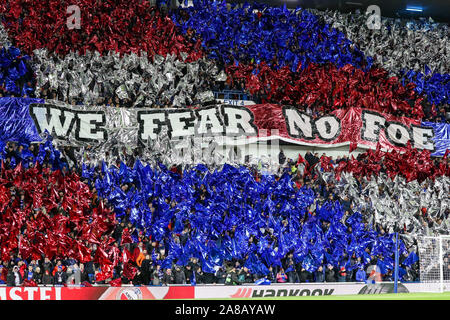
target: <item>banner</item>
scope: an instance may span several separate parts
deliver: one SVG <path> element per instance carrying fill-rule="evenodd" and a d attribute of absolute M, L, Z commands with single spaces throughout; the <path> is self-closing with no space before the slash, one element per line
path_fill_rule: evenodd
<path fill-rule="evenodd" d="M 119 287 L 100 286 L 92 287 L 48 287 L 41 286 L 37 287 L 0 287 L 0 300 L 139 300 L 174 299 L 195 299 L 194 286 L 173 286 L 149 287 L 145 286 L 139 287 L 133 287 L 129 286 Z"/>
<path fill-rule="evenodd" d="M 321 147 L 329 147 L 353 144 L 362 147 L 375 148 L 379 142 L 382 149 L 402 151 L 410 142 L 413 148 L 430 150 L 434 155 L 443 155 L 450 144 L 448 124 L 421 123 L 415 120 L 404 117 L 397 117 L 367 109 L 358 108 L 338 109 L 329 114 L 314 118 L 295 107 L 266 104 L 244 106 L 216 105 L 192 109 L 132 109 L 90 106 L 70 106 L 27 99 L 2 98 L 0 102 L 0 116 L 2 120 L 1 139 L 40 141 L 40 137 L 46 132 L 51 133 L 55 139 L 67 144 L 80 145 L 106 144 L 115 145 L 146 145 L 159 136 L 166 135 L 171 139 L 195 137 L 216 137 L 222 144 L 243 143 L 252 143 L 263 140 L 280 139 L 294 144 Z"/>
<path fill-rule="evenodd" d="M 434 136 L 434 140 L 436 152 L 433 154 L 436 156 L 444 156 L 447 149 L 450 149 L 450 124 L 446 123 L 441 123 L 423 122 L 422 125 L 426 127 L 430 127 L 433 128 Z"/>
<path fill-rule="evenodd" d="M 289 284 L 253 285 L 229 286 L 224 285 L 184 286 L 180 285 L 162 286 L 134 286 L 112 287 L 106 286 L 84 287 L 0 287 L 0 300 L 157 300 L 180 299 L 199 299 L 260 298 L 264 297 L 276 299 L 279 297 L 326 296 L 394 293 L 394 282 L 380 282 L 375 284 L 357 283 L 311 283 Z M 398 293 L 427 292 L 439 292 L 439 283 L 398 283 Z M 445 291 L 450 290 L 446 285 Z"/>

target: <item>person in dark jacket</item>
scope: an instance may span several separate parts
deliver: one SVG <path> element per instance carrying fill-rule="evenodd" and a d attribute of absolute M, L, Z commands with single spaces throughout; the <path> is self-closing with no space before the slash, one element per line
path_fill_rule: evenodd
<path fill-rule="evenodd" d="M 54 281 L 53 276 L 51 274 L 49 270 L 45 270 L 43 275 L 42 278 L 42 284 L 47 285 L 53 285 Z"/>
<path fill-rule="evenodd" d="M 176 266 L 175 269 L 174 274 L 175 280 L 175 284 L 186 284 L 186 276 L 183 270 L 178 266 Z"/>
<path fill-rule="evenodd" d="M 269 272 L 267 276 L 267 279 L 272 282 L 275 282 L 276 280 L 275 274 L 273 270 L 272 266 L 271 266 L 268 268 Z"/>
<path fill-rule="evenodd" d="M 185 227 L 183 231 L 181 233 L 180 237 L 180 241 L 181 245 L 183 245 L 184 246 L 188 240 L 190 236 L 189 229 L 190 228 Z"/>
<path fill-rule="evenodd" d="M 254 283 L 253 278 L 248 269 L 249 268 L 244 267 L 239 271 L 238 276 L 238 278 L 241 283 Z"/>
<path fill-rule="evenodd" d="M 216 275 L 218 285 L 219 284 L 225 284 L 226 277 L 227 275 L 225 271 L 224 271 L 222 267 L 221 267 L 217 270 Z"/>
<path fill-rule="evenodd" d="M 187 264 L 190 265 L 192 270 L 196 271 L 197 270 L 201 267 L 199 263 L 198 264 L 198 259 L 196 258 L 191 258 L 191 261 Z"/>
<path fill-rule="evenodd" d="M 33 275 L 33 281 L 37 284 L 42 284 L 42 273 L 40 267 L 36 267 L 36 268 Z"/>
<path fill-rule="evenodd" d="M 190 266 L 189 264 L 184 267 L 184 271 L 186 279 L 186 283 L 189 284 L 193 283 L 192 282 L 193 275 L 193 271 L 191 265 Z"/>
<path fill-rule="evenodd" d="M 324 282 L 325 278 L 323 268 L 324 267 L 320 266 L 319 267 L 314 274 L 315 276 L 315 282 Z"/>
<path fill-rule="evenodd" d="M 175 283 L 175 279 L 174 274 L 173 274 L 171 269 L 169 267 L 164 274 L 162 282 L 163 286 L 164 285 L 174 284 Z"/>
<path fill-rule="evenodd" d="M 125 222 L 122 220 L 119 225 L 117 225 L 113 233 L 113 237 L 119 245 L 121 244 L 121 240 L 123 231 L 125 228 Z"/>
<path fill-rule="evenodd" d="M 65 282 L 66 284 L 67 279 L 67 275 L 65 271 L 64 273 L 62 266 L 59 266 L 56 272 L 55 271 L 54 280 L 54 284 L 57 285 L 64 285 Z"/>
<path fill-rule="evenodd" d="M 304 268 L 302 268 L 299 273 L 299 278 L 301 283 L 311 282 L 312 280 L 312 274 Z"/>
<path fill-rule="evenodd" d="M 280 152 L 278 156 L 279 160 L 279 164 L 282 165 L 285 163 L 286 159 L 286 157 L 283 150 L 281 149 L 280 148 Z"/>
<path fill-rule="evenodd" d="M 238 277 L 235 267 L 231 268 L 227 274 L 225 282 L 226 285 L 236 285 L 241 284 L 238 278 Z"/>
<path fill-rule="evenodd" d="M 45 257 L 44 261 L 42 265 L 42 271 L 45 272 L 47 270 L 51 272 L 53 269 L 53 265 L 49 259 L 48 257 Z"/>
<path fill-rule="evenodd" d="M 89 282 L 89 278 L 86 268 L 85 270 L 85 266 L 82 262 L 79 267 L 80 275 L 80 283 L 87 282 L 85 281 Z"/>
<path fill-rule="evenodd" d="M 203 272 L 203 281 L 201 281 L 205 284 L 215 284 L 216 282 L 216 278 L 214 273 L 207 272 Z"/>
<path fill-rule="evenodd" d="M 152 272 L 152 262 L 151 258 L 149 254 L 148 253 L 145 257 L 145 259 L 143 260 L 140 268 L 143 275 L 143 279 L 146 284 L 149 284 Z"/>
<path fill-rule="evenodd" d="M 136 286 L 144 285 L 146 284 L 144 278 L 143 273 L 138 269 L 136 274 L 132 281 L 132 284 Z"/>
<path fill-rule="evenodd" d="M 85 268 L 87 275 L 88 273 L 88 280 L 91 284 L 92 283 L 94 282 L 95 270 L 94 262 L 93 261 L 89 261 L 84 264 L 84 270 Z"/>
<path fill-rule="evenodd" d="M 335 272 L 332 265 L 330 264 L 329 263 L 325 272 L 325 276 L 326 282 L 336 282 Z"/>
<path fill-rule="evenodd" d="M 193 277 L 195 277 L 196 284 L 205 284 L 205 275 L 201 267 L 198 267 L 194 269 L 194 272 Z"/>
<path fill-rule="evenodd" d="M 299 282 L 299 277 L 295 268 L 295 263 L 292 261 L 290 261 L 289 264 L 286 269 L 286 273 L 288 276 L 288 282 L 291 283 L 295 283 Z"/>
<path fill-rule="evenodd" d="M 23 279 L 19 271 L 19 267 L 17 266 L 13 266 L 12 270 L 8 273 L 7 278 L 7 285 L 11 287 L 18 286 L 20 286 L 22 283 Z"/>

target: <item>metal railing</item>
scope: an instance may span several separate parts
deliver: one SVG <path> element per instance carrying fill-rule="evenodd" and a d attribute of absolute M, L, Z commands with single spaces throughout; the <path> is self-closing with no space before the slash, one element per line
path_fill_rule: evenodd
<path fill-rule="evenodd" d="M 249 94 L 242 91 L 230 90 L 224 90 L 220 91 L 213 91 L 215 99 L 234 100 L 245 100 L 254 101 L 253 96 Z"/>

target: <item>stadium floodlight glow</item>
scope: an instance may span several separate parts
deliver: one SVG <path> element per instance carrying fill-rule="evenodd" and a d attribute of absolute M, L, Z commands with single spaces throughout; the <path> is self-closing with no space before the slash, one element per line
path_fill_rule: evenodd
<path fill-rule="evenodd" d="M 407 6 L 406 9 L 407 11 L 418 12 L 422 12 L 423 10 L 424 9 L 420 6 Z"/>

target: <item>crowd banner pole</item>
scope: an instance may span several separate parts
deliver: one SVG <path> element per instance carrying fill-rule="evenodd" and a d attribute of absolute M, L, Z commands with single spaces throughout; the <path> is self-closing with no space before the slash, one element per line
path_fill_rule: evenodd
<path fill-rule="evenodd" d="M 439 272 L 440 276 L 440 292 L 442 293 L 444 292 L 444 288 L 443 269 L 443 238 L 441 235 L 439 238 L 439 264 L 440 268 Z"/>
<path fill-rule="evenodd" d="M 398 277 L 399 259 L 399 236 L 397 231 L 395 234 L 396 239 L 395 244 L 395 262 L 394 281 L 394 293 L 398 293 Z"/>

